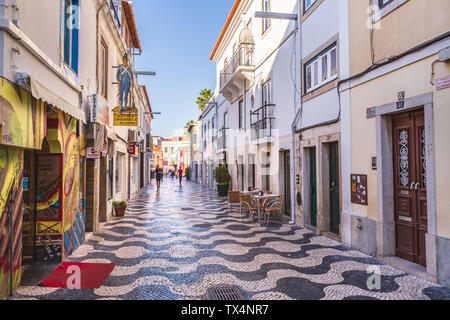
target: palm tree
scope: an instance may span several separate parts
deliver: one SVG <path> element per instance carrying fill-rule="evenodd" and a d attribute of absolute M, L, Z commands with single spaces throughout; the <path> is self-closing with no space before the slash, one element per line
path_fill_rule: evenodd
<path fill-rule="evenodd" d="M 203 112 L 207 104 L 204 102 L 208 102 L 213 96 L 214 95 L 210 89 L 204 89 L 200 92 L 200 96 L 197 99 L 196 103 L 198 106 L 200 111 Z"/>
<path fill-rule="evenodd" d="M 184 128 L 185 130 L 184 135 L 187 136 L 188 136 L 188 132 L 190 125 L 194 124 L 197 122 L 193 120 L 190 121 L 188 121 Z"/>

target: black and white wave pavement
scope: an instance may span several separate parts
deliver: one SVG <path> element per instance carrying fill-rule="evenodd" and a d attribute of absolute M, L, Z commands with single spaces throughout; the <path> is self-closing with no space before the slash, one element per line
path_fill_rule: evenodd
<path fill-rule="evenodd" d="M 229 213 L 227 201 L 217 198 L 216 191 L 194 183 L 186 183 L 180 189 L 176 182 L 169 180 L 163 182 L 159 192 L 152 186 L 145 188 L 130 204 L 126 216 L 106 223 L 103 230 L 95 234 L 67 260 L 75 262 L 115 263 L 116 267 L 100 289 L 76 290 L 36 287 L 20 287 L 13 299 L 78 299 L 115 299 L 138 300 L 206 299 L 206 289 L 224 284 L 238 286 L 243 292 L 247 299 L 259 300 L 340 299 L 380 299 L 384 300 L 421 299 L 450 299 L 450 289 L 407 274 L 339 243 L 296 226 L 272 224 L 268 227 L 253 223 L 251 219 L 241 220 L 239 212 Z M 369 289 L 367 283 L 374 265 L 381 274 L 380 288 Z"/>

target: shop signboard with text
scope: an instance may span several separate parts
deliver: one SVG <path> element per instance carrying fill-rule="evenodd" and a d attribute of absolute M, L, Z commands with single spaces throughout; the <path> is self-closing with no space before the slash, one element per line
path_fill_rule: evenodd
<path fill-rule="evenodd" d="M 91 106 L 90 115 L 90 121 L 93 123 L 98 123 L 103 124 L 107 126 L 110 124 L 109 117 L 110 108 L 106 100 L 99 94 L 93 94 L 92 96 L 91 94 L 91 99 L 90 108 Z"/>

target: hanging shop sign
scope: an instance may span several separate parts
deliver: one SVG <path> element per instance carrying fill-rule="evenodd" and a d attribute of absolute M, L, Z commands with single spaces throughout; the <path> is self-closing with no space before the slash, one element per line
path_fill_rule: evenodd
<path fill-rule="evenodd" d="M 86 149 L 86 158 L 89 159 L 100 159 L 100 152 L 96 151 L 97 150 L 93 147 L 89 147 L 87 148 Z"/>
<path fill-rule="evenodd" d="M 134 105 L 132 95 L 130 94 L 132 86 L 133 80 L 133 71 L 129 63 L 129 59 L 127 53 L 123 57 L 123 62 L 118 68 L 117 72 L 116 79 L 119 85 L 119 100 L 118 106 L 113 109 L 113 118 L 114 126 L 138 126 L 138 109 Z"/>
<path fill-rule="evenodd" d="M 122 113 L 114 112 L 114 126 L 129 126 L 133 127 L 134 126 L 138 126 L 138 114 L 136 113 Z"/>
<path fill-rule="evenodd" d="M 138 155 L 139 151 L 139 147 L 136 145 L 129 145 L 128 148 L 128 153 L 131 155 Z"/>
<path fill-rule="evenodd" d="M 109 126 L 109 113 L 110 109 L 108 104 L 106 100 L 99 94 L 92 94 L 90 100 L 91 98 L 90 109 L 90 122 L 103 124 L 107 126 Z"/>

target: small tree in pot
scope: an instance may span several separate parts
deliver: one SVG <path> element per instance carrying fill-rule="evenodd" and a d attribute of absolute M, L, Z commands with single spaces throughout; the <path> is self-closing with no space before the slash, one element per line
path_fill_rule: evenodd
<path fill-rule="evenodd" d="M 190 167 L 187 167 L 185 170 L 185 175 L 187 180 L 190 180 L 191 176 L 190 175 Z"/>
<path fill-rule="evenodd" d="M 115 216 L 120 217 L 124 217 L 127 206 L 126 202 L 122 201 L 122 202 L 113 201 L 115 202 L 112 203 L 115 211 Z"/>
<path fill-rule="evenodd" d="M 227 168 L 224 164 L 215 169 L 215 177 L 217 184 L 218 192 L 219 196 L 224 197 L 228 196 L 229 184 L 231 177 Z"/>

